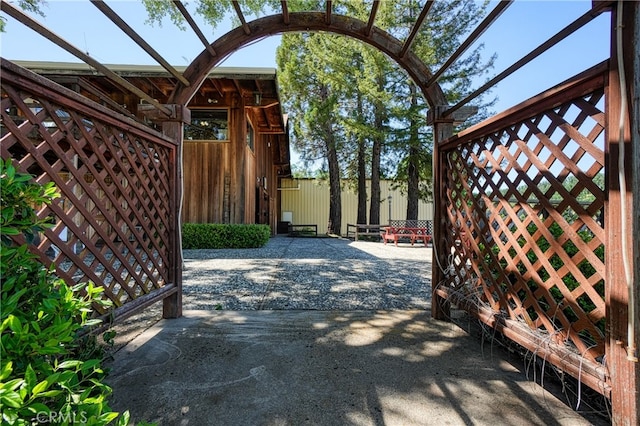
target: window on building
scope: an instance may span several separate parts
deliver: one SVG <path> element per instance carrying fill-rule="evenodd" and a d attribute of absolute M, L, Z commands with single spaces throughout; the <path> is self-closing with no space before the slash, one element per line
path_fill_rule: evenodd
<path fill-rule="evenodd" d="M 191 123 L 184 126 L 184 139 L 198 141 L 229 141 L 228 126 L 228 110 L 224 109 L 201 109 L 201 110 L 191 110 Z"/>

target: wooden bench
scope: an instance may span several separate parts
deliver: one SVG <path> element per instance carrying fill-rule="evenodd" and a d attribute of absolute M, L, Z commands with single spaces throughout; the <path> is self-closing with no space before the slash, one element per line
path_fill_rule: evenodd
<path fill-rule="evenodd" d="M 347 224 L 347 238 L 351 238 L 352 234 L 355 241 L 358 241 L 359 237 L 366 236 L 375 236 L 380 238 L 384 228 L 380 225 L 353 224 Z"/>
<path fill-rule="evenodd" d="M 288 227 L 288 232 L 289 236 L 302 236 L 309 235 L 312 231 L 314 236 L 317 236 L 317 224 L 301 224 L 297 225 L 289 224 Z"/>

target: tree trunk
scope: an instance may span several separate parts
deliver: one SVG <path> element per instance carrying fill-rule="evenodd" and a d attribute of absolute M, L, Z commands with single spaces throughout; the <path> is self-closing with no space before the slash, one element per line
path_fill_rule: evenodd
<path fill-rule="evenodd" d="M 367 224 L 367 197 L 366 174 L 366 164 L 365 141 L 363 137 L 360 137 L 358 144 L 358 196 L 357 219 L 357 224 Z"/>
<path fill-rule="evenodd" d="M 359 133 L 358 138 L 357 169 L 357 186 L 358 196 L 357 217 L 356 224 L 367 224 L 367 199 L 366 176 L 366 142 L 363 135 Z M 359 120 L 362 120 L 362 99 L 360 93 L 357 93 L 357 102 L 358 106 L 357 113 L 359 117 Z"/>
<path fill-rule="evenodd" d="M 381 156 L 382 138 L 381 133 L 383 122 L 382 111 L 383 105 L 375 104 L 374 123 L 376 132 L 373 140 L 371 164 L 371 190 L 370 219 L 370 224 L 380 224 L 381 193 L 380 188 L 380 168 Z"/>
<path fill-rule="evenodd" d="M 410 160 L 409 162 L 408 169 L 407 196 L 407 205 L 406 220 L 418 220 L 418 197 L 419 175 L 418 169 L 414 161 Z M 417 156 L 417 148 L 411 146 L 409 156 Z"/>
<path fill-rule="evenodd" d="M 407 203 L 406 220 L 418 220 L 419 185 L 419 172 L 418 168 L 419 148 L 419 140 L 418 123 L 416 123 L 415 117 L 411 116 L 410 121 L 410 132 L 408 160 L 407 197 Z M 417 107 L 417 91 L 413 82 L 409 82 L 410 94 L 411 108 L 414 112 Z"/>
<path fill-rule="evenodd" d="M 341 235 L 341 191 L 340 172 L 337 151 L 332 131 L 330 128 L 327 137 L 327 155 L 329 171 L 330 195 L 330 208 L 329 213 L 328 234 Z"/>
<path fill-rule="evenodd" d="M 382 146 L 384 139 L 383 134 L 386 108 L 384 104 L 377 100 L 374 104 L 374 135 L 372 147 L 371 170 L 371 194 L 370 217 L 370 224 L 380 224 L 381 195 L 380 184 L 381 160 Z M 377 68 L 378 72 L 377 79 L 378 89 L 383 93 L 385 88 L 385 74 L 383 69 Z"/>

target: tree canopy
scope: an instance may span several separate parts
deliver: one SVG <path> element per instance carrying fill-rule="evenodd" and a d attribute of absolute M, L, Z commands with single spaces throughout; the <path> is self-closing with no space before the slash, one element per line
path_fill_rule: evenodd
<path fill-rule="evenodd" d="M 379 178 L 390 178 L 408 197 L 407 219 L 416 219 L 418 200 L 429 200 L 431 196 L 432 130 L 426 121 L 428 104 L 406 73 L 381 52 L 357 40 L 326 33 L 286 33 L 277 54 L 280 86 L 285 108 L 291 118 L 293 147 L 302 154 L 303 171 L 314 165 L 320 165 L 320 175 L 325 175 L 333 182 L 332 199 L 337 201 L 334 221 L 338 221 L 340 182 L 344 176 L 360 195 L 358 222 L 366 218 L 365 207 L 369 198 L 364 180 L 371 179 L 369 218 L 375 223 L 379 218 L 379 205 L 382 201 L 379 186 Z M 486 13 L 488 1 L 481 3 L 474 0 L 444 0 L 433 3 L 411 46 L 411 51 L 433 71 L 439 69 Z M 452 64 L 438 81 L 449 103 L 453 104 L 466 96 L 486 75 L 493 66 L 494 57 L 482 58 L 483 45 L 478 45 Z M 425 0 L 396 0 L 379 3 L 374 25 L 400 40 L 406 40 L 424 6 Z M 173 2 L 162 0 L 142 0 L 148 14 L 147 24 L 161 25 L 166 18 L 179 28 L 186 29 L 184 17 Z M 214 30 L 221 21 L 235 16 L 232 0 L 202 1 L 195 2 L 196 11 Z M 332 3 L 333 13 L 353 17 L 366 22 L 371 11 L 372 1 L 337 0 Z M 243 0 L 240 7 L 246 16 L 270 13 L 281 8 L 281 2 L 276 0 Z M 286 5 L 290 12 L 326 9 L 326 2 L 315 0 L 289 0 Z M 492 102 L 486 93 L 474 101 L 481 111 L 467 123 L 472 124 L 487 116 Z M 42 0 L 19 0 L 19 6 L 41 14 Z"/>
<path fill-rule="evenodd" d="M 293 121 L 292 143 L 307 166 L 314 165 L 331 174 L 332 169 L 351 182 L 359 196 L 366 190 L 364 179 L 372 179 L 370 220 L 379 224 L 379 206 L 381 199 L 378 178 L 391 178 L 401 190 L 408 195 L 407 219 L 417 219 L 418 200 L 429 200 L 431 196 L 431 158 L 433 139 L 432 131 L 426 120 L 428 105 L 406 73 L 381 52 L 359 41 L 336 35 L 313 33 L 309 34 L 284 34 L 277 56 L 280 86 L 285 106 Z M 414 52 L 433 70 L 438 69 L 457 47 L 466 33 L 483 15 L 485 6 L 471 0 L 457 0 L 435 3 L 412 45 Z M 439 80 L 449 101 L 453 104 L 471 92 L 475 79 L 481 79 L 493 66 L 493 57 L 483 61 L 481 57 L 482 46 L 478 46 L 452 66 Z M 408 36 L 423 5 L 415 0 L 400 0 L 380 3 L 375 25 L 402 40 Z M 316 129 L 319 109 L 330 113 L 338 164 L 333 166 Z M 334 12 L 367 20 L 371 6 L 365 2 L 338 1 L 333 4 Z M 483 109 L 473 122 L 487 115 L 491 102 L 480 97 L 475 102 Z M 311 87 L 323 85 L 329 96 L 317 97 Z M 362 224 L 362 209 L 368 197 L 360 197 L 357 222 Z M 326 99 L 331 105 L 321 103 Z"/>

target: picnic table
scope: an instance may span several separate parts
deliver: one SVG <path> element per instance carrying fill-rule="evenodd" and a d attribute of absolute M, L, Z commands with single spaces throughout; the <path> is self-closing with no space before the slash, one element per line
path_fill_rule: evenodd
<path fill-rule="evenodd" d="M 387 244 L 387 241 L 393 241 L 396 247 L 398 244 L 398 240 L 402 238 L 410 239 L 412 247 L 416 241 L 423 241 L 425 247 L 430 242 L 432 237 L 427 227 L 400 227 L 388 226 L 383 228 L 385 232 L 381 234 L 385 245 Z"/>

